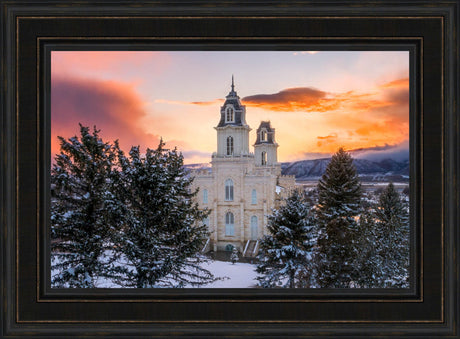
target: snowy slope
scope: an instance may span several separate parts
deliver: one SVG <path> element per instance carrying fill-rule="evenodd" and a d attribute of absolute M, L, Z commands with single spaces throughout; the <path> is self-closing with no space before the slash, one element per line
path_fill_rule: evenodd
<path fill-rule="evenodd" d="M 221 278 L 221 280 L 216 281 L 207 285 L 193 288 L 252 288 L 257 287 L 257 281 L 255 280 L 257 276 L 256 269 L 256 265 L 238 262 L 233 265 L 231 262 L 214 260 L 209 260 L 209 262 L 201 264 L 202 267 L 208 270 L 217 278 Z M 102 278 L 96 278 L 95 285 L 98 288 L 128 288 L 126 287 L 115 283 L 108 279 Z M 59 256 L 53 256 L 52 262 L 54 265 L 57 261 Z M 59 273 L 55 270 L 52 271 L 52 275 Z M 123 261 L 122 266 L 127 265 Z"/>
<path fill-rule="evenodd" d="M 360 176 L 385 178 L 386 177 L 390 177 L 395 178 L 393 180 L 409 175 L 409 165 L 408 161 L 399 162 L 392 159 L 387 159 L 376 162 L 364 159 L 354 159 L 353 162 Z M 287 163 L 282 163 L 282 175 L 295 175 L 296 179 L 301 180 L 316 179 L 322 176 L 331 158 L 322 158 L 324 159 L 306 160 Z"/>
<path fill-rule="evenodd" d="M 408 179 L 409 173 L 409 164 L 408 160 L 402 161 L 397 161 L 389 158 L 379 161 L 373 161 L 365 159 L 354 159 L 353 162 L 357 169 L 358 173 L 362 178 L 379 181 L 382 180 L 404 181 Z M 306 160 L 291 162 L 287 162 L 281 163 L 282 171 L 282 175 L 295 175 L 297 180 L 304 180 L 319 179 L 323 174 L 331 158 L 321 158 L 323 159 Z M 190 170 L 203 169 L 211 170 L 209 163 L 198 163 L 183 166 Z"/>
<path fill-rule="evenodd" d="M 200 265 L 204 268 L 210 271 L 216 277 L 228 277 L 228 279 L 220 280 L 202 287 L 205 288 L 249 288 L 256 287 L 257 282 L 255 279 L 257 275 L 255 271 L 256 265 L 245 263 L 238 263 L 232 264 L 231 262 L 217 261 L 210 261 L 210 263 Z"/>

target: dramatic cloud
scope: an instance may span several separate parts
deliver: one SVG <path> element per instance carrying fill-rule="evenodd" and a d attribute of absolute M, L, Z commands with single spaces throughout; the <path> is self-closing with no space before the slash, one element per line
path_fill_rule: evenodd
<path fill-rule="evenodd" d="M 206 106 L 213 105 L 218 103 L 220 104 L 224 102 L 224 100 L 222 99 L 217 99 L 213 101 L 201 101 L 191 102 L 191 104 L 196 105 L 202 106 Z"/>
<path fill-rule="evenodd" d="M 281 112 L 306 112 L 304 119 L 310 123 L 304 125 L 305 131 L 313 136 L 316 140 L 309 145 L 309 153 L 313 154 L 318 153 L 332 154 L 340 147 L 350 150 L 361 150 L 365 153 L 386 151 L 392 145 L 399 145 L 409 139 L 409 78 L 402 78 L 371 87 L 364 91 L 353 90 L 341 93 L 333 93 L 311 88 L 289 88 L 274 94 L 260 94 L 244 98 L 243 102 L 248 106 L 258 107 L 274 113 Z M 291 115 L 286 115 L 284 119 L 291 119 Z"/>
<path fill-rule="evenodd" d="M 332 110 L 337 108 L 337 101 L 326 98 L 327 94 L 326 92 L 318 90 L 314 88 L 304 87 L 299 87 L 297 88 L 289 88 L 274 94 L 261 94 L 244 97 L 242 100 L 246 105 L 254 107 L 259 107 L 275 111 L 304 111 L 308 112 Z"/>
<path fill-rule="evenodd" d="M 377 146 L 364 148 L 360 148 L 348 150 L 347 151 L 351 153 L 356 154 L 372 151 L 384 151 L 396 148 L 399 145 L 392 145 L 386 144 L 383 146 Z"/>
<path fill-rule="evenodd" d="M 258 118 L 267 119 L 267 113 L 271 115 L 271 119 L 276 122 L 280 134 L 287 130 L 297 130 L 303 126 L 311 141 L 308 146 L 311 153 L 326 154 L 334 153 L 340 146 L 350 150 L 367 149 L 366 154 L 372 150 L 378 152 L 390 145 L 397 145 L 409 139 L 409 78 L 401 78 L 376 85 L 365 90 L 354 90 L 338 93 L 327 92 L 316 88 L 304 87 L 288 88 L 272 94 L 260 94 L 244 97 L 241 101 L 248 107 L 258 108 L 249 110 L 248 117 L 255 114 Z M 211 106 L 223 103 L 221 99 L 196 102 L 157 100 L 155 102 L 179 105 L 200 106 Z M 283 136 L 283 147 L 295 149 L 299 144 L 299 136 L 292 136 L 292 132 Z M 302 116 L 297 114 L 284 115 L 280 116 L 277 112 L 302 112 L 309 113 Z M 296 157 L 302 153 L 291 151 L 291 157 Z"/>
<path fill-rule="evenodd" d="M 382 155 L 393 152 L 408 153 L 409 127 L 409 86 L 407 53 L 371 52 L 334 52 L 290 51 L 285 53 L 259 54 L 249 53 L 238 66 L 242 81 L 240 93 L 248 95 L 241 100 L 247 107 L 247 122 L 254 130 L 262 120 L 270 120 L 276 129 L 276 138 L 280 145 L 278 152 L 280 161 L 329 156 L 340 147 L 354 151 L 354 156 L 374 154 Z M 67 138 L 79 133 L 78 123 L 98 127 L 104 140 L 119 139 L 124 150 L 134 144 L 144 147 L 155 147 L 162 135 L 168 147 L 176 147 L 184 153 L 186 162 L 207 162 L 216 147 L 215 125 L 220 117 L 219 107 L 223 104 L 228 86 L 220 86 L 221 79 L 229 79 L 228 60 L 236 60 L 234 53 L 169 52 L 153 51 L 56 51 L 51 54 L 52 98 L 52 152 L 58 152 L 57 134 Z M 253 131 L 250 135 L 252 145 L 255 136 Z M 202 69 L 210 70 L 205 76 Z"/>
<path fill-rule="evenodd" d="M 250 114 L 255 114 L 262 119 L 267 119 L 266 112 L 273 113 L 272 117 L 281 132 L 294 129 L 298 130 L 303 125 L 302 121 L 309 121 L 304 127 L 310 137 L 309 150 L 308 154 L 292 150 L 299 147 L 300 135 L 294 136 L 290 133 L 282 136 L 284 141 L 283 146 L 291 149 L 290 158 L 297 158 L 301 156 L 323 155 L 328 156 L 336 152 L 339 147 L 354 151 L 356 155 L 375 153 L 390 149 L 408 140 L 409 136 L 409 78 L 402 78 L 371 87 L 364 91 L 353 90 L 340 93 L 332 93 L 314 88 L 306 87 L 288 88 L 273 94 L 259 94 L 245 97 L 241 100 L 246 106 L 257 108 L 257 110 L 250 110 Z M 195 102 L 175 101 L 156 99 L 155 103 L 164 103 L 174 105 L 207 106 L 220 105 L 223 100 L 219 99 Z M 288 115 L 280 116 L 277 112 L 307 112 L 302 119 L 300 115 Z M 178 143 L 185 150 L 190 149 L 189 145 Z M 183 153 L 190 157 L 198 156 L 191 153 Z M 293 118 L 296 122 L 292 124 Z"/>
<path fill-rule="evenodd" d="M 409 79 L 407 78 L 401 78 L 403 79 L 399 79 L 389 82 L 386 83 L 381 86 L 383 88 L 407 88 L 409 84 Z"/>
<path fill-rule="evenodd" d="M 336 143 L 337 141 L 338 136 L 337 133 L 332 133 L 332 134 L 325 136 L 318 136 L 317 139 L 318 139 L 317 146 L 320 147 L 328 143 Z"/>
<path fill-rule="evenodd" d="M 337 134 L 333 133 L 335 134 L 331 134 L 327 136 L 318 136 L 317 139 L 322 140 L 335 140 L 337 138 Z"/>
<path fill-rule="evenodd" d="M 145 132 L 141 124 L 141 120 L 146 114 L 143 108 L 144 104 L 131 85 L 113 81 L 92 80 L 69 77 L 60 77 L 54 76 L 52 80 L 51 103 L 52 127 L 52 152 L 56 153 L 59 149 L 57 135 L 67 138 L 79 134 L 79 128 L 78 123 L 88 126 L 95 126 L 101 130 L 101 136 L 107 141 L 119 140 L 122 148 L 128 149 L 133 145 L 141 145 L 141 147 L 157 147 L 160 137 Z"/>
<path fill-rule="evenodd" d="M 361 111 L 386 108 L 402 105 L 408 105 L 409 96 L 408 91 L 408 79 L 404 78 L 386 83 L 366 93 L 359 93 L 355 91 L 350 91 L 343 93 L 330 93 L 313 88 L 307 87 L 289 88 L 273 94 L 259 94 L 242 98 L 244 104 L 254 107 L 259 107 L 273 111 L 293 112 L 293 111 L 316 112 L 327 112 L 336 110 Z"/>

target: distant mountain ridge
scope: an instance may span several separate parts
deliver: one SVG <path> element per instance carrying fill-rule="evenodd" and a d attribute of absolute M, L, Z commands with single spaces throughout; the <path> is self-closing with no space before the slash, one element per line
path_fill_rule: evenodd
<path fill-rule="evenodd" d="M 409 176 L 409 160 L 399 161 L 388 159 L 378 161 L 373 161 L 365 159 L 353 159 L 353 162 L 357 169 L 358 173 L 362 179 L 376 181 L 384 180 L 407 181 Z M 283 175 L 295 175 L 297 180 L 309 180 L 321 178 L 331 158 L 324 158 L 322 159 L 306 160 L 291 162 L 286 162 L 281 164 L 282 172 Z"/>
<path fill-rule="evenodd" d="M 365 159 L 353 159 L 353 162 L 361 179 L 365 181 L 399 181 L 406 182 L 409 178 L 409 160 L 399 161 L 389 158 L 378 161 L 373 161 Z M 332 158 L 321 158 L 323 159 L 305 160 L 290 162 L 285 162 L 281 163 L 282 175 L 294 175 L 298 181 L 309 180 L 317 180 L 323 175 L 328 164 Z M 211 170 L 210 163 L 187 164 L 183 166 L 189 170 L 206 169 Z"/>
<path fill-rule="evenodd" d="M 209 163 L 196 163 L 192 164 L 188 164 L 184 165 L 184 169 L 185 168 L 189 170 L 209 169 L 211 168 L 211 164 Z"/>

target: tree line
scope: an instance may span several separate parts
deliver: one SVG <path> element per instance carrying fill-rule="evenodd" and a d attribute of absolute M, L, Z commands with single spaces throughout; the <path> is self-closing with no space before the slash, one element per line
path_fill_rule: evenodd
<path fill-rule="evenodd" d="M 143 155 L 136 145 L 125 155 L 117 141 L 110 143 L 102 141 L 95 126 L 92 131 L 87 127 L 80 125 L 80 137 L 60 138 L 60 153 L 55 156 L 51 174 L 51 215 L 52 287 L 95 288 L 100 278 L 129 288 L 203 286 L 218 279 L 201 266 L 207 259 L 199 255 L 210 233 L 202 221 L 210 214 L 209 210 L 200 210 L 194 198 L 198 191 L 191 191 L 192 178 L 185 172 L 182 155 L 176 149 L 168 150 L 162 140 L 156 149 L 147 149 Z M 268 216 L 267 235 L 261 240 L 258 270 L 259 287 L 315 287 L 338 288 L 408 287 L 409 247 L 408 207 L 391 183 L 383 190 L 377 203 L 365 206 L 362 198 L 363 194 L 356 170 L 348 153 L 341 148 L 332 158 L 318 184 L 316 196 L 308 197 L 304 192 L 294 191 L 281 207 Z"/>
<path fill-rule="evenodd" d="M 363 204 L 363 193 L 355 166 L 349 153 L 340 149 L 332 158 L 317 186 L 317 196 L 312 199 L 306 196 L 304 192 L 294 191 L 282 207 L 274 211 L 268 218 L 268 233 L 261 241 L 259 258 L 260 262 L 257 268 L 259 285 L 263 287 L 338 288 L 409 288 L 409 225 L 408 206 L 391 183 L 380 193 L 377 203 Z"/>
<path fill-rule="evenodd" d="M 112 144 L 103 142 L 96 127 L 91 131 L 80 124 L 80 136 L 67 139 L 60 137 L 60 153 L 56 155 L 51 174 L 51 248 L 54 259 L 52 265 L 52 287 L 95 288 L 97 279 L 106 279 L 122 286 L 142 288 L 151 287 L 182 287 L 186 285 L 199 286 L 216 280 L 212 274 L 200 265 L 205 259 L 198 255 L 209 234 L 206 226 L 200 223 L 210 212 L 200 210 L 193 198 L 197 192 L 190 192 L 190 186 L 193 179 L 186 175 L 183 166 L 183 156 L 175 149 L 169 151 L 161 141 L 156 149 L 147 149 L 144 156 L 140 154 L 139 147 L 132 147 L 128 155 L 121 150 L 117 141 Z"/>

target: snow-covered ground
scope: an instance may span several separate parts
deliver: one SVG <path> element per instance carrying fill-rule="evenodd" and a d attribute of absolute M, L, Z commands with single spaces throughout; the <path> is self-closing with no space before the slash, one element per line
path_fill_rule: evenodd
<path fill-rule="evenodd" d="M 206 263 L 201 264 L 202 267 L 208 270 L 217 278 L 221 278 L 222 279 L 209 284 L 195 288 L 252 288 L 256 287 L 257 283 L 256 279 L 257 275 L 256 271 L 256 265 L 247 263 L 238 263 L 232 264 L 231 262 L 214 260 L 210 260 Z M 95 278 L 95 286 L 98 288 L 125 288 L 121 286 L 105 278 Z M 56 270 L 52 271 L 52 276 L 58 273 Z M 54 257 L 53 263 L 56 263 L 56 257 Z"/>
<path fill-rule="evenodd" d="M 233 264 L 230 262 L 212 260 L 208 263 L 201 266 L 208 270 L 216 277 L 228 277 L 228 279 L 216 281 L 216 282 L 203 286 L 203 288 L 249 288 L 256 287 L 257 282 L 256 280 L 257 274 L 255 271 L 256 265 L 245 263 L 238 263 Z"/>

